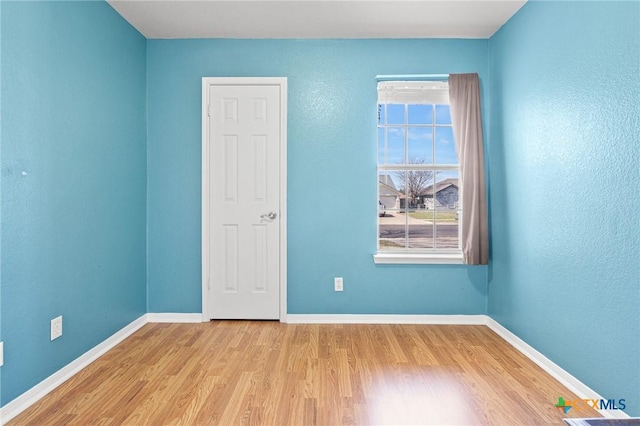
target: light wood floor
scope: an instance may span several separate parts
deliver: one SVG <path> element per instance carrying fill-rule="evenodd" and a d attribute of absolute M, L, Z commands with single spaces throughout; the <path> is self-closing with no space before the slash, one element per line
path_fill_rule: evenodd
<path fill-rule="evenodd" d="M 368 325 L 291 325 L 274 322 L 217 321 L 203 324 L 148 324 L 8 424 L 12 425 L 172 425 L 324 425 L 359 424 L 511 425 L 562 424 L 563 413 L 553 405 L 561 395 L 566 399 L 577 399 L 574 395 L 484 326 Z M 569 411 L 568 417 L 598 417 L 596 411 L 576 413 Z"/>

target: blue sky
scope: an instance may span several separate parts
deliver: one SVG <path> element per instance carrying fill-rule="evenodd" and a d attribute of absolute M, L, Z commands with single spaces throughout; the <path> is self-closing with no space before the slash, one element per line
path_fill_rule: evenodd
<path fill-rule="evenodd" d="M 415 159 L 419 159 L 428 164 L 458 164 L 451 124 L 449 105 L 436 105 L 434 110 L 434 105 L 410 105 L 405 109 L 404 104 L 382 104 L 380 110 L 380 118 L 378 122 L 378 163 L 390 165 L 405 163 L 405 154 L 411 163 Z M 386 132 L 387 154 L 385 162 L 384 153 L 385 133 Z M 407 124 L 405 128 L 405 118 Z M 387 126 L 385 127 L 385 118 Z"/>
<path fill-rule="evenodd" d="M 458 164 L 454 142 L 449 105 L 426 105 L 422 104 L 408 105 L 406 109 L 404 104 L 381 104 L 378 125 L 378 163 L 388 165 L 401 164 L 405 162 L 405 156 L 411 163 L 415 160 L 422 161 L 426 164 Z M 459 176 L 457 172 L 437 172 L 436 181 Z M 391 171 L 387 172 L 393 179 L 397 187 L 401 186 L 396 172 Z M 385 159 L 385 132 L 387 147 Z"/>

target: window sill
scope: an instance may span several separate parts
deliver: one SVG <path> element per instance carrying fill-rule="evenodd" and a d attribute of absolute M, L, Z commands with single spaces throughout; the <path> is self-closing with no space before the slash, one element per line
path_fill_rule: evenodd
<path fill-rule="evenodd" d="M 441 254 L 413 253 L 378 253 L 373 256 L 374 263 L 379 264 L 463 264 L 463 258 L 461 253 Z"/>

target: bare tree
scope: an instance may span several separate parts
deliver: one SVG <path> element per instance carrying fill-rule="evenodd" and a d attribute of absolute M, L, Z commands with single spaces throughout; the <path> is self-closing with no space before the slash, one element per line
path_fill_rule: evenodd
<path fill-rule="evenodd" d="M 414 205 L 418 203 L 421 197 L 427 195 L 427 188 L 433 185 L 433 171 L 421 170 L 410 170 L 406 171 L 398 171 L 394 173 L 399 182 L 398 189 L 406 194 L 409 201 L 411 201 Z M 425 160 L 421 158 L 414 158 L 409 160 L 408 164 L 425 164 Z"/>

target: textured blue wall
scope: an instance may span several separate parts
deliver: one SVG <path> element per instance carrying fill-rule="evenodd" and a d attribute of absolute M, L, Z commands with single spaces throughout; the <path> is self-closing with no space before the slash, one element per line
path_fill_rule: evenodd
<path fill-rule="evenodd" d="M 206 76 L 286 76 L 289 84 L 288 109 L 288 313 L 350 313 L 481 314 L 486 310 L 486 268 L 458 266 L 376 266 L 371 259 L 376 247 L 376 74 L 478 72 L 483 79 L 487 76 L 487 40 L 149 40 L 148 45 L 148 307 L 150 312 L 201 312 L 201 77 Z M 344 276 L 346 290 L 340 294 L 333 291 L 333 276 Z"/>
<path fill-rule="evenodd" d="M 2 3 L 0 0 L 0 164 L 1 166 L 2 152 L 2 88 L 1 84 L 2 78 L 2 57 L 1 53 L 2 49 Z M 2 341 L 2 284 L 2 274 L 1 261 L 0 263 L 0 341 Z M 0 230 L 2 229 L 2 182 L 3 180 L 1 170 L 0 172 Z M 0 408 L 2 405 L 1 399 L 2 389 L 2 376 L 0 373 Z M 2 255 L 2 233 L 0 232 L 0 260 Z"/>
<path fill-rule="evenodd" d="M 489 287 L 489 315 L 606 398 L 626 398 L 629 415 L 640 415 L 640 198 L 640 136 L 638 110 L 640 99 L 640 11 L 638 2 L 530 2 L 490 40 L 490 137 L 492 256 Z"/>
<path fill-rule="evenodd" d="M 146 103 L 146 41 L 105 2 L 2 2 L 2 243 L 2 337 L 5 343 L 5 364 L 2 368 L 2 404 L 8 402 L 116 332 L 146 311 L 145 281 Z M 49 339 L 49 320 L 63 314 L 63 336 L 52 343 Z"/>

